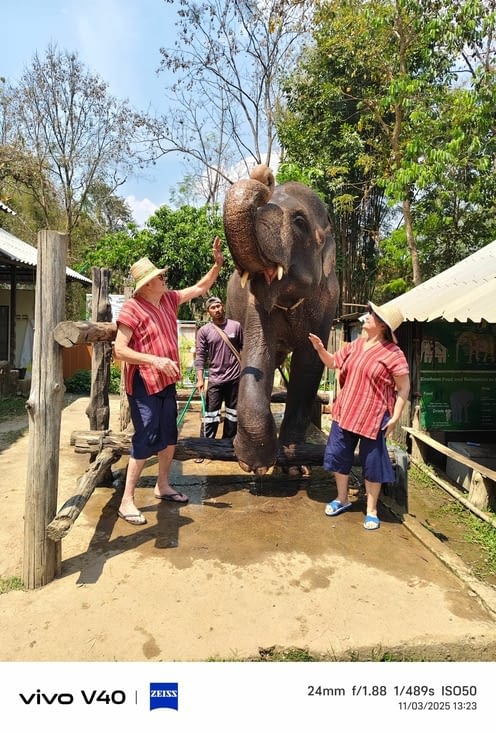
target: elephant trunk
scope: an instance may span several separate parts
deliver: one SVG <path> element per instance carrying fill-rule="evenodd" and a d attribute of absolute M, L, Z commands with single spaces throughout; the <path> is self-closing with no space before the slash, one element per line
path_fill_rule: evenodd
<path fill-rule="evenodd" d="M 252 273 L 264 268 L 264 262 L 257 245 L 256 225 L 256 213 L 258 208 L 267 204 L 273 193 L 275 184 L 273 174 L 267 166 L 259 165 L 254 168 L 249 179 L 238 181 L 227 192 L 224 205 L 224 226 L 227 243 L 233 257 L 236 266 L 241 275 L 246 271 Z"/>

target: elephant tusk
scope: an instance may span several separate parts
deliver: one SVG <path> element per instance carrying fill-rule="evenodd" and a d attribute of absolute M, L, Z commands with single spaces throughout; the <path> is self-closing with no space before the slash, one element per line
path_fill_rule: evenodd
<path fill-rule="evenodd" d="M 248 271 L 244 271 L 241 277 L 241 288 L 245 288 L 247 282 L 249 278 L 249 273 Z"/>
<path fill-rule="evenodd" d="M 278 265 L 277 270 L 277 278 L 279 282 L 283 277 L 284 273 L 283 267 L 282 265 Z"/>

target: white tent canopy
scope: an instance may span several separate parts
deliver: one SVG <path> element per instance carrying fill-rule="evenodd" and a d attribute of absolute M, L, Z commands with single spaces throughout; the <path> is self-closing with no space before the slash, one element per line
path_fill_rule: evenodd
<path fill-rule="evenodd" d="M 484 320 L 490 323 L 496 323 L 496 240 L 489 244 L 445 271 L 428 280 L 406 293 L 388 302 L 400 308 L 406 321 L 432 321 L 441 318 L 449 322 L 457 321 L 465 323 L 469 321 L 478 323 Z"/>

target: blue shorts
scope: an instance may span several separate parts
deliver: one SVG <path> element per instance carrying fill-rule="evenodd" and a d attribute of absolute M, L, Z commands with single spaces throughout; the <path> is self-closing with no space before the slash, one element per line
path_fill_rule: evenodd
<path fill-rule="evenodd" d="M 397 478 L 387 448 L 385 434 L 382 428 L 376 439 L 367 438 L 341 428 L 337 422 L 333 422 L 325 450 L 323 466 L 326 470 L 348 475 L 352 469 L 355 450 L 359 441 L 359 456 L 363 479 L 375 483 L 393 483 Z M 383 421 L 383 426 L 389 418 L 387 414 Z"/>
<path fill-rule="evenodd" d="M 177 420 L 177 408 L 176 387 L 174 383 L 156 394 L 148 395 L 144 383 L 137 369 L 133 381 L 133 394 L 128 396 L 131 417 L 134 428 L 134 433 L 132 437 L 130 455 L 136 459 L 146 459 L 172 445 L 176 445 L 178 437 Z"/>

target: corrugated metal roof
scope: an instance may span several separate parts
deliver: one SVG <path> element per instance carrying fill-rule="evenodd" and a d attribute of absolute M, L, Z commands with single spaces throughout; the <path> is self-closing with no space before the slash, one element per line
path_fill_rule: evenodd
<path fill-rule="evenodd" d="M 8 232 L 0 227 L 0 254 L 9 260 L 27 265 L 36 269 L 37 261 L 37 249 Z M 68 278 L 91 284 L 91 280 L 71 269 L 67 266 L 66 270 Z"/>
<path fill-rule="evenodd" d="M 388 302 L 400 308 L 406 321 L 432 321 L 438 319 L 443 319 L 449 322 L 465 322 L 470 321 L 478 323 L 484 320 L 490 323 L 496 323 L 496 240 L 489 244 L 438 275 L 428 280 L 404 294 Z"/>

